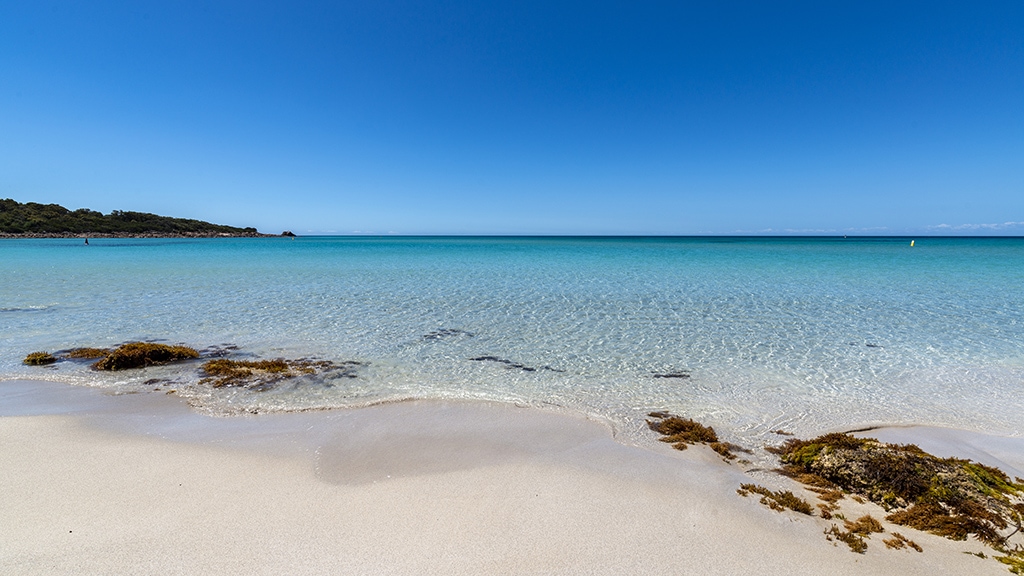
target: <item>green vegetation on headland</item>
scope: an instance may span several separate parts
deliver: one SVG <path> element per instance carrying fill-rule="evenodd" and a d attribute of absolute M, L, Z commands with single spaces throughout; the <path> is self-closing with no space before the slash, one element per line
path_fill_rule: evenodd
<path fill-rule="evenodd" d="M 197 220 L 166 217 L 147 213 L 123 211 L 114 211 L 107 215 L 84 208 L 72 211 L 56 204 L 20 203 L 11 199 L 0 199 L 0 237 L 216 237 L 221 236 L 244 237 L 265 236 L 252 227 L 242 228 L 213 224 Z"/>

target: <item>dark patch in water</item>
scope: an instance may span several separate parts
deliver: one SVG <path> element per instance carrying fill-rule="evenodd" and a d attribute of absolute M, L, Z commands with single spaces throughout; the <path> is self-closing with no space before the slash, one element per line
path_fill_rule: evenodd
<path fill-rule="evenodd" d="M 357 370 L 361 367 L 368 365 L 370 363 L 366 363 L 357 361 L 342 361 L 334 363 L 332 367 L 325 371 L 325 375 L 329 375 L 333 378 L 348 378 L 353 379 L 358 377 Z"/>
<path fill-rule="evenodd" d="M 880 345 L 871 343 L 867 343 L 866 346 L 866 347 L 873 348 L 884 348 Z"/>
<path fill-rule="evenodd" d="M 670 372 L 666 373 L 653 373 L 653 378 L 672 379 L 688 379 L 691 377 L 689 373 L 683 372 Z"/>
<path fill-rule="evenodd" d="M 226 357 L 238 351 L 240 349 L 237 345 L 225 343 L 227 344 L 215 345 L 209 346 L 200 351 L 200 356 L 203 358 L 219 358 Z"/>
<path fill-rule="evenodd" d="M 436 330 L 422 336 L 421 339 L 426 340 L 439 340 L 462 336 L 469 337 L 473 337 L 474 333 L 459 329 L 450 329 L 447 328 Z"/>
<path fill-rule="evenodd" d="M 501 358 L 494 356 L 479 356 L 481 357 L 470 358 L 469 361 L 491 362 L 503 364 L 506 369 L 517 369 L 526 372 L 534 372 L 538 370 L 537 368 L 528 366 L 506 359 Z M 547 365 L 541 367 L 541 369 L 556 372 L 564 372 L 564 370 L 557 369 Z"/>

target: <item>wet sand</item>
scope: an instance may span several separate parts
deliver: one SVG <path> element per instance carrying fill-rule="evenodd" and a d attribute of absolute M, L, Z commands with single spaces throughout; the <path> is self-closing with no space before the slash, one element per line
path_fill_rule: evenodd
<path fill-rule="evenodd" d="M 97 390 L 44 382 L 10 381 L 0 383 L 0 574 L 198 573 L 497 574 L 1008 574 L 1001 564 L 962 553 L 989 550 L 976 542 L 953 542 L 899 527 L 926 552 L 887 550 L 876 533 L 863 556 L 826 541 L 822 533 L 832 522 L 788 512 L 779 514 L 735 493 L 741 483 L 754 481 L 771 487 L 786 485 L 771 473 L 745 474 L 703 446 L 679 452 L 661 444 L 642 448 L 617 444 L 608 426 L 575 416 L 487 403 L 410 402 L 353 410 L 213 418 L 194 413 L 174 397 L 160 394 L 109 396 Z M 934 442 L 944 450 L 967 451 L 1017 467 L 1024 465 L 1024 443 L 1019 439 L 998 439 L 954 431 L 915 428 L 872 431 L 871 435 L 898 441 Z"/>

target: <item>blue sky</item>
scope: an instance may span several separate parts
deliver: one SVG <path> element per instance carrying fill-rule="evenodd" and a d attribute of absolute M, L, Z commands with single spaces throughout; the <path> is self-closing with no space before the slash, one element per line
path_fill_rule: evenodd
<path fill-rule="evenodd" d="M 125 209 L 302 233 L 669 234 L 792 233 L 827 234 L 1024 234 L 1024 2 L 886 2 L 411 2 L 386 0 L 361 2 L 11 2 L 0 4 L 0 197 L 101 210 Z"/>

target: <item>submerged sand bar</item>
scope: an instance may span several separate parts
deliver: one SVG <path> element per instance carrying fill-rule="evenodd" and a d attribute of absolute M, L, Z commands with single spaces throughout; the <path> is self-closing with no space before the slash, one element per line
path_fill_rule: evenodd
<path fill-rule="evenodd" d="M 822 538 L 822 520 L 777 513 L 736 495 L 736 486 L 751 479 L 704 447 L 677 453 L 666 445 L 650 449 L 619 445 L 606 426 L 586 419 L 500 404 L 445 402 L 410 402 L 353 410 L 216 418 L 195 414 L 172 396 L 157 394 L 109 396 L 97 390 L 44 382 L 0 381 L 0 572 L 25 574 L 160 573 L 308 574 L 319 573 L 400 574 L 637 574 L 1007 574 L 1005 566 L 962 553 L 986 548 L 975 542 L 953 542 L 911 530 L 924 553 L 886 550 L 879 538 L 863 556 L 833 545 Z M 912 429 L 917 441 L 930 438 L 952 450 L 972 450 L 1013 467 L 1024 467 L 1024 440 L 1001 439 L 997 454 L 985 453 L 986 437 Z"/>

